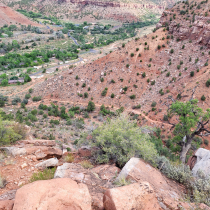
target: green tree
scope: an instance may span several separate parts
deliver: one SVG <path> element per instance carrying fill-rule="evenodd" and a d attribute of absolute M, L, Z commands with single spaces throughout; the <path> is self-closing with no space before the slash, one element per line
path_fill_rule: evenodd
<path fill-rule="evenodd" d="M 171 108 L 170 106 L 169 113 L 170 119 L 175 115 L 179 117 L 177 120 L 177 118 L 173 118 L 174 120 L 176 119 L 176 123 L 169 123 L 173 125 L 174 130 L 174 134 L 175 136 L 173 140 L 177 145 L 181 145 L 180 159 L 184 164 L 185 162 L 187 153 L 191 147 L 194 137 L 199 136 L 206 136 L 210 135 L 210 130 L 207 129 L 207 125 L 209 124 L 210 114 L 210 108 L 205 111 L 204 111 L 197 105 L 198 101 L 199 100 L 195 99 L 185 102 L 175 101 L 177 102 L 172 103 Z"/>

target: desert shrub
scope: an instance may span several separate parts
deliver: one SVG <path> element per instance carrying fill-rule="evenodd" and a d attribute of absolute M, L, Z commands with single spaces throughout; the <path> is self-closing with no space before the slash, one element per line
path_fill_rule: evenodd
<path fill-rule="evenodd" d="M 25 109 L 25 103 L 21 103 L 21 108 Z"/>
<path fill-rule="evenodd" d="M 80 165 L 84 168 L 86 169 L 93 168 L 93 165 L 87 160 L 83 160 L 85 161 L 80 162 Z"/>
<path fill-rule="evenodd" d="M 27 74 L 26 74 L 24 78 L 24 82 L 30 82 L 31 80 L 30 76 Z"/>
<path fill-rule="evenodd" d="M 88 98 L 88 93 L 86 91 L 84 94 L 84 98 Z"/>
<path fill-rule="evenodd" d="M 151 85 L 155 85 L 155 80 L 153 80 L 152 82 L 151 80 Z"/>
<path fill-rule="evenodd" d="M 47 118 L 47 114 L 43 114 L 43 118 Z"/>
<path fill-rule="evenodd" d="M 174 49 L 171 49 L 170 52 L 171 54 L 174 53 Z"/>
<path fill-rule="evenodd" d="M 86 83 L 83 83 L 82 86 L 83 88 L 86 87 Z"/>
<path fill-rule="evenodd" d="M 35 102 L 40 101 L 41 100 L 41 96 L 35 96 L 31 99 Z"/>
<path fill-rule="evenodd" d="M 141 105 L 139 104 L 137 105 L 132 107 L 132 109 L 140 109 L 141 107 Z"/>
<path fill-rule="evenodd" d="M 0 101 L 0 107 L 4 107 L 5 105 L 5 101 L 1 100 Z"/>
<path fill-rule="evenodd" d="M 37 115 L 38 111 L 35 109 L 31 111 L 32 116 L 33 115 Z"/>
<path fill-rule="evenodd" d="M 167 72 L 166 77 L 169 77 L 170 76 L 170 72 Z"/>
<path fill-rule="evenodd" d="M 57 120 L 55 120 L 51 119 L 50 122 L 50 124 L 60 125 L 58 124 L 61 123 Z"/>
<path fill-rule="evenodd" d="M 3 79 L 1 82 L 2 87 L 3 86 L 7 86 L 8 84 L 8 80 L 7 79 Z"/>
<path fill-rule="evenodd" d="M 105 123 L 100 126 L 92 132 L 92 138 L 87 141 L 86 138 L 88 133 L 84 134 L 83 137 L 79 140 L 79 144 L 88 144 L 93 147 L 97 147 L 101 149 L 95 152 L 94 155 L 96 162 L 101 163 L 107 163 L 111 160 L 115 162 L 120 166 L 123 166 L 130 158 L 134 156 L 141 157 L 146 160 L 153 162 L 156 151 L 154 147 L 154 144 L 150 142 L 150 138 L 148 134 L 143 133 L 141 128 L 136 125 L 136 120 L 133 121 L 129 119 L 129 117 L 125 115 L 120 115 L 119 117 L 109 120 Z"/>
<path fill-rule="evenodd" d="M 72 125 L 72 120 L 70 119 L 68 119 L 66 123 L 66 125 Z"/>
<path fill-rule="evenodd" d="M 44 113 L 43 109 L 42 111 L 41 109 L 38 113 L 38 115 L 43 115 Z"/>
<path fill-rule="evenodd" d="M 83 118 L 76 118 L 73 122 L 74 126 L 80 129 L 84 129 L 84 123 L 85 125 L 84 120 Z"/>
<path fill-rule="evenodd" d="M 206 86 L 209 87 L 210 85 L 210 79 L 208 79 L 206 83 Z"/>
<path fill-rule="evenodd" d="M 64 157 L 64 161 L 70 163 L 74 162 L 74 158 L 73 154 L 68 154 Z"/>
<path fill-rule="evenodd" d="M 135 99 L 136 97 L 136 95 L 132 95 L 131 94 L 130 99 Z"/>
<path fill-rule="evenodd" d="M 113 92 L 111 95 L 111 98 L 114 98 L 115 96 Z"/>
<path fill-rule="evenodd" d="M 191 77 L 195 76 L 194 75 L 194 71 L 191 71 L 190 74 Z"/>
<path fill-rule="evenodd" d="M 17 129 L 18 123 L 11 122 L 4 120 L 3 121 L 1 117 L 2 113 L 1 112 L 0 119 L 0 134 L 1 132 L 0 139 L 0 145 L 3 145 L 12 144 L 19 140 L 23 138 L 24 137 L 20 134 L 15 132 L 18 131 L 19 133 L 19 129 Z M 24 129 L 23 129 L 24 131 L 26 130 Z"/>
<path fill-rule="evenodd" d="M 88 102 L 87 111 L 90 112 L 91 112 L 95 110 L 95 106 L 94 102 L 90 101 Z"/>
<path fill-rule="evenodd" d="M 203 100 L 204 102 L 206 98 L 203 94 L 201 97 L 202 102 Z"/>
<path fill-rule="evenodd" d="M 1 175 L 0 176 L 0 187 L 1 189 L 5 187 L 7 183 L 6 179 Z"/>
<path fill-rule="evenodd" d="M 142 74 L 143 79 L 144 78 L 146 77 L 146 73 L 144 71 Z"/>
<path fill-rule="evenodd" d="M 154 101 L 153 101 L 151 105 L 151 107 L 155 107 L 157 103 Z"/>
<path fill-rule="evenodd" d="M 101 94 L 102 96 L 106 96 L 108 89 L 109 88 L 105 88 L 102 92 Z"/>
<path fill-rule="evenodd" d="M 30 94 L 26 94 L 25 97 L 25 99 L 30 99 L 31 97 L 31 95 Z"/>
<path fill-rule="evenodd" d="M 52 168 L 50 169 L 45 169 L 42 173 L 42 171 L 34 173 L 33 174 L 31 178 L 30 177 L 30 182 L 32 182 L 40 180 L 47 180 L 52 179 L 54 178 L 54 174 L 56 170 L 56 168 Z"/>
<path fill-rule="evenodd" d="M 33 89 L 31 87 L 29 90 L 29 93 L 33 93 Z"/>
<path fill-rule="evenodd" d="M 26 99 L 23 99 L 22 103 L 27 104 L 28 104 L 28 99 L 24 98 Z"/>
<path fill-rule="evenodd" d="M 22 102 L 20 101 L 22 100 L 18 97 L 14 98 L 12 101 L 12 105 L 18 105 L 16 104 Z"/>
<path fill-rule="evenodd" d="M 101 80 L 99 81 L 104 82 L 104 78 L 103 77 L 99 79 Z"/>

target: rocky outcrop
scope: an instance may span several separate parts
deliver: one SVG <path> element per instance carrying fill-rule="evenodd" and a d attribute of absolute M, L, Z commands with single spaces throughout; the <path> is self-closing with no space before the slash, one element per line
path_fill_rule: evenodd
<path fill-rule="evenodd" d="M 180 209 L 179 206 L 184 206 L 190 208 L 190 207 L 187 203 L 183 203 L 179 201 L 181 198 L 180 194 L 181 194 L 180 190 L 181 188 L 177 183 L 169 182 L 165 176 L 158 170 L 146 163 L 142 160 L 138 158 L 131 158 L 126 164 L 120 173 L 117 178 L 117 180 L 124 179 L 128 179 L 131 181 L 140 183 L 143 182 L 148 182 L 153 188 L 156 195 L 161 206 L 165 206 L 170 209 Z"/>
<path fill-rule="evenodd" d="M 104 200 L 104 206 L 105 210 L 131 210 L 136 209 L 136 210 L 140 209 L 145 210 L 157 210 L 162 209 L 159 204 L 153 189 L 152 188 L 149 183 L 145 182 L 141 182 L 143 183 L 135 183 L 130 185 L 117 188 L 110 189 L 105 192 L 103 202 Z"/>
<path fill-rule="evenodd" d="M 14 205 L 13 210 L 18 210 L 22 209 L 33 210 L 37 209 L 42 210 L 53 210 L 57 209 L 62 210 L 72 209 L 77 210 L 91 210 L 91 198 L 87 186 L 81 183 L 79 184 L 72 180 L 67 178 L 57 179 L 43 181 L 37 181 L 33 183 L 24 186 L 17 191 Z"/>
<path fill-rule="evenodd" d="M 205 175 L 209 176 L 210 174 L 210 151 L 202 148 L 199 148 L 196 152 L 195 154 L 196 158 L 197 159 L 195 164 L 192 170 L 193 175 L 196 176 L 199 171 L 202 171 Z"/>

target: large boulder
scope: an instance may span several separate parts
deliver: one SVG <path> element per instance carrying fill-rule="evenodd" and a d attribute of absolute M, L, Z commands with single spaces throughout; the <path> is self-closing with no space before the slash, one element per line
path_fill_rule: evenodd
<path fill-rule="evenodd" d="M 153 189 L 152 188 L 149 183 L 145 182 L 141 182 L 143 183 L 136 183 L 129 185 L 117 188 L 110 189 L 105 192 L 103 202 L 104 200 L 104 206 L 105 210 L 134 210 L 132 209 L 139 210 L 157 210 L 161 209 Z"/>
<path fill-rule="evenodd" d="M 177 201 L 182 198 L 181 194 L 183 190 L 178 184 L 168 179 L 161 172 L 142 160 L 143 159 L 135 158 L 131 158 L 126 164 L 118 176 L 117 179 L 119 181 L 122 179 L 128 179 L 133 182 L 148 182 L 152 186 L 161 205 L 166 206 L 170 209 L 179 209 L 178 205 L 183 205 L 178 202 Z"/>
<path fill-rule="evenodd" d="M 37 181 L 30 184 L 26 185 L 21 188 L 17 190 L 13 210 L 38 210 L 36 209 L 43 210 L 71 210 L 69 209 L 76 210 L 91 210 L 91 197 L 89 193 L 88 189 L 86 185 L 82 183 L 77 184 L 76 182 L 68 178 L 60 178 L 62 179 L 45 180 Z"/>
<path fill-rule="evenodd" d="M 3 200 L 5 201 L 0 201 L 0 210 L 12 210 L 13 209 L 14 201 L 15 200 Z"/>
<path fill-rule="evenodd" d="M 200 148 L 196 151 L 195 155 L 197 159 L 195 164 L 192 170 L 193 176 L 196 176 L 198 171 L 202 171 L 205 175 L 210 175 L 210 151 L 206 149 Z"/>

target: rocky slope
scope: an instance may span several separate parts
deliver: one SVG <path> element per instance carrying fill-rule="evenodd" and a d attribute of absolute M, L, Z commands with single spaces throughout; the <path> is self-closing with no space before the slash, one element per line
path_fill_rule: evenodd
<path fill-rule="evenodd" d="M 142 109 L 132 111 L 137 114 L 147 115 L 152 120 L 150 125 L 153 125 L 157 120 L 159 126 L 165 126 L 163 117 L 166 113 L 167 105 L 171 102 L 170 97 L 177 98 L 178 94 L 182 96 L 181 101 L 189 100 L 194 92 L 193 97 L 199 99 L 199 106 L 204 109 L 209 107 L 210 102 L 209 93 L 209 88 L 205 85 L 209 77 L 209 45 L 204 43 L 209 42 L 210 36 L 207 29 L 210 26 L 205 26 L 197 38 L 193 39 L 194 33 L 189 33 L 181 40 L 180 34 L 175 29 L 171 30 L 172 20 L 167 31 L 167 27 L 161 27 L 155 32 L 142 38 L 133 40 L 106 56 L 82 67 L 78 67 L 69 72 L 68 71 L 50 78 L 46 81 L 35 86 L 34 95 L 40 95 L 45 99 L 65 101 L 69 101 L 80 104 L 87 104 L 91 98 L 97 105 L 105 104 L 105 106 L 114 107 L 118 108 L 122 106 L 126 109 L 131 111 L 133 107 L 140 104 Z M 188 20 L 182 19 L 181 25 L 187 27 Z M 83 95 L 86 91 L 90 97 L 84 99 Z M 152 102 L 156 102 L 155 108 L 152 110 Z M 179 3 L 180 7 L 187 6 L 183 3 Z M 164 19 L 161 18 L 161 25 Z M 192 26 L 193 29 L 199 26 Z M 111 94 L 115 95 L 111 99 Z M 78 74 L 78 79 L 75 78 Z M 200 99 L 204 96 L 203 100 Z"/>
<path fill-rule="evenodd" d="M 54 140 L 34 140 L 22 140 L 12 147 L 1 147 L 0 150 L 5 152 L 1 162 L 1 174 L 8 179 L 5 188 L 0 190 L 0 209 L 13 210 L 20 210 L 24 209 L 33 210 L 38 209 L 43 210 L 47 209 L 52 210 L 65 210 L 69 209 L 82 210 L 130 210 L 134 209 L 155 210 L 166 210 L 170 209 L 177 210 L 183 209 L 187 210 L 196 209 L 196 206 L 206 210 L 210 209 L 209 207 L 203 204 L 195 204 L 182 201 L 183 195 L 185 188 L 181 185 L 165 177 L 160 171 L 138 158 L 131 158 L 122 169 L 110 164 L 95 165 L 88 168 L 84 167 L 83 162 L 90 158 L 91 154 L 91 149 L 81 148 L 73 153 L 67 152 L 63 144 L 63 150 L 61 150 L 59 145 Z M 42 180 L 34 181 L 30 178 L 33 173 L 51 167 L 57 168 L 54 174 L 49 180 Z M 126 186 L 120 186 L 123 179 L 127 180 Z M 66 157 L 73 154 L 74 160 L 66 159 Z M 8 161 L 15 161 L 9 164 Z M 70 147 L 74 145 L 64 145 Z M 49 158 L 53 156 L 57 156 L 54 158 Z"/>
<path fill-rule="evenodd" d="M 38 26 L 40 25 L 36 23 L 31 21 L 23 15 L 15 11 L 9 7 L 4 4 L 0 2 L 0 27 L 1 27 L 6 24 L 18 24 L 27 25 Z"/>
<path fill-rule="evenodd" d="M 60 18 L 67 19 L 71 19 L 87 21 L 95 21 L 103 19 L 107 19 L 116 20 L 122 22 L 131 22 L 140 20 L 143 16 L 148 15 L 155 15 L 160 16 L 165 8 L 174 4 L 177 0 L 157 1 L 141 1 L 137 0 L 127 1 L 122 0 L 114 1 L 106 0 L 108 1 L 92 0 L 57 0 L 53 1 L 47 0 L 42 1 L 38 0 L 34 1 L 17 1 L 3 0 L 6 4 L 16 9 L 20 8 L 30 10 L 37 10 L 47 15 L 55 15 Z"/>

